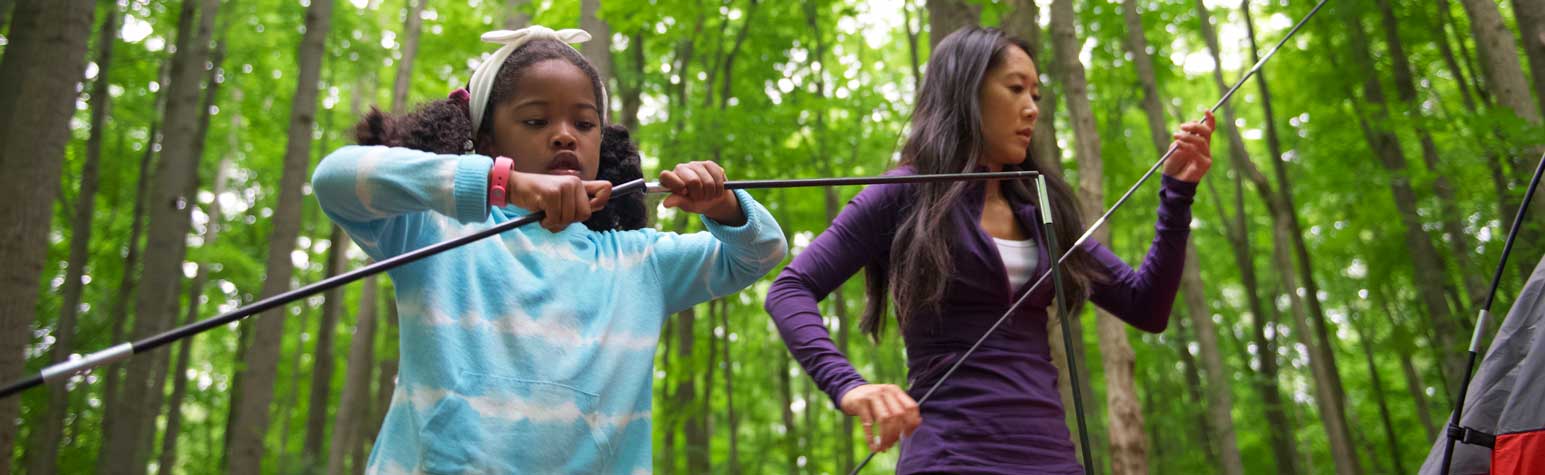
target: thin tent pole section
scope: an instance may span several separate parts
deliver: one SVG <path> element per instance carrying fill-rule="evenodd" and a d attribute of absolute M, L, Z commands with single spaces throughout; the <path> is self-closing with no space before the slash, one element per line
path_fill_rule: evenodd
<path fill-rule="evenodd" d="M 116 362 L 241 319 L 309 297 L 397 267 L 519 227 L 542 220 L 546 214 L 539 211 L 466 236 L 431 245 L 377 262 L 373 264 L 268 298 L 215 317 L 190 324 L 136 341 L 121 343 L 100 351 L 43 368 L 40 372 L 0 388 L 0 398 L 10 397 L 26 389 L 62 380 L 87 370 Z M 1004 172 L 805 179 L 732 181 L 724 183 L 727 189 L 750 189 L 823 186 L 944 182 L 966 180 L 1021 179 L 1040 176 L 1034 171 Z M 613 187 L 613 197 L 636 192 L 664 192 L 663 188 L 638 179 Z"/>
<path fill-rule="evenodd" d="M 1450 420 L 1445 432 L 1446 441 L 1441 464 L 1441 474 L 1449 475 L 1455 443 L 1463 440 L 1470 430 L 1461 426 L 1461 419 L 1469 385 L 1471 381 L 1478 356 L 1481 352 L 1482 338 L 1489 324 L 1491 309 L 1509 256 L 1523 223 L 1527 210 L 1545 171 L 1545 155 L 1542 155 L 1509 231 L 1485 301 L 1479 312 L 1478 318 L 1467 353 L 1467 361 Z"/>

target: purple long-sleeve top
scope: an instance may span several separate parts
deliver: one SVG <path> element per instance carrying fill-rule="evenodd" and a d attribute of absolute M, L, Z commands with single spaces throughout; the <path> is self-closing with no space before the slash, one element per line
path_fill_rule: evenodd
<path fill-rule="evenodd" d="M 1052 285 L 1042 284 L 921 407 L 923 423 L 902 445 L 898 473 L 1081 473 L 1065 420 L 1057 385 L 1058 372 L 1051 362 L 1047 329 L 1048 307 L 1052 302 Z M 821 318 L 817 303 L 866 265 L 887 269 L 892 238 L 916 192 L 915 185 L 875 185 L 864 190 L 849 202 L 833 223 L 788 265 L 769 289 L 765 305 L 791 352 L 820 388 L 836 402 L 851 388 L 867 383 L 834 344 Z M 946 225 L 956 228 L 952 250 L 954 268 L 938 312 L 919 312 L 902 331 L 908 357 L 908 389 L 913 399 L 919 398 L 1047 269 L 1052 257 L 1047 255 L 1035 205 L 1014 204 L 1015 221 L 1038 243 L 1039 258 L 1030 282 L 1011 290 L 1004 264 L 991 237 L 979 226 L 986 185 L 972 184 Z M 1152 333 L 1164 330 L 1180 282 L 1196 185 L 1163 176 L 1155 238 L 1140 268 L 1134 269 L 1092 239 L 1083 246 L 1105 272 L 1105 281 L 1090 283 L 1091 301 L 1133 326 Z M 1060 242 L 1069 242 L 1077 236 L 1058 236 Z"/>

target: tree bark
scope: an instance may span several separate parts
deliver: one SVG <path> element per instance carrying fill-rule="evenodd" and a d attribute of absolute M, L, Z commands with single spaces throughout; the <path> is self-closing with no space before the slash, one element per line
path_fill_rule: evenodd
<path fill-rule="evenodd" d="M 1545 0 L 1512 0 L 1513 11 L 1522 37 L 1523 48 L 1528 58 L 1536 96 L 1541 111 L 1545 111 Z"/>
<path fill-rule="evenodd" d="M 407 0 L 407 13 L 405 21 L 400 60 L 395 64 L 397 65 L 392 97 L 392 114 L 400 114 L 406 112 L 411 86 L 413 67 L 419 45 L 422 27 L 422 13 L 429 0 Z"/>
<path fill-rule="evenodd" d="M 1382 165 L 1389 173 L 1391 192 L 1405 230 L 1406 244 L 1411 254 L 1414 271 L 1413 280 L 1418 288 L 1441 346 L 1436 349 L 1440 355 L 1457 355 L 1463 353 L 1463 342 L 1457 335 L 1465 330 L 1458 325 L 1447 304 L 1439 281 L 1430 277 L 1443 275 L 1445 266 L 1424 230 L 1416 208 L 1417 199 L 1406 171 L 1406 159 L 1395 135 L 1381 126 L 1389 121 L 1383 91 L 1373 67 L 1371 52 L 1366 49 L 1367 39 L 1360 20 L 1349 16 L 1346 23 L 1351 37 L 1352 60 L 1364 76 L 1363 93 L 1369 109 L 1360 113 L 1358 118 L 1367 141 Z M 1450 358 L 1441 364 L 1451 381 L 1458 381 L 1462 362 L 1457 358 Z"/>
<path fill-rule="evenodd" d="M 581 0 L 581 17 L 580 24 L 582 29 L 590 33 L 593 38 L 589 41 L 581 44 L 581 51 L 597 71 L 603 86 L 608 88 L 612 77 L 611 36 L 611 30 L 607 22 L 600 18 L 601 0 Z M 597 105 L 606 108 L 605 112 L 610 115 L 610 104 Z"/>
<path fill-rule="evenodd" d="M 525 27 L 530 23 L 530 17 L 522 10 L 524 5 L 530 0 L 506 0 L 505 6 L 506 16 L 504 24 L 504 29 L 513 30 Z"/>
<path fill-rule="evenodd" d="M 930 46 L 937 46 L 940 41 L 961 27 L 977 25 L 979 21 L 982 5 L 964 0 L 924 0 L 928 12 L 929 38 Z"/>
<path fill-rule="evenodd" d="M 293 266 L 290 255 L 294 249 L 301 222 L 301 190 L 309 163 L 321 65 L 334 4 L 334 0 L 313 0 L 305 18 L 305 32 L 301 41 L 297 88 L 292 102 L 287 145 L 276 208 L 273 215 L 273 227 L 270 234 L 264 287 L 262 293 L 265 298 L 289 290 Z M 269 405 L 272 399 L 286 310 L 281 308 L 265 312 L 253 325 L 253 346 L 244 359 L 246 374 L 241 402 L 234 416 L 228 468 L 234 474 L 255 474 L 260 472 L 264 451 L 263 439 L 269 424 Z"/>
<path fill-rule="evenodd" d="M 706 457 L 707 436 L 701 422 L 704 415 L 692 409 L 694 400 L 698 397 L 695 378 L 696 371 L 692 368 L 694 359 L 696 308 L 690 308 L 677 314 L 677 336 L 676 347 L 679 370 L 683 367 L 688 368 L 687 375 L 678 380 L 675 392 L 677 410 L 691 411 L 685 417 L 685 426 L 683 431 L 688 473 L 709 473 L 704 468 Z"/>
<path fill-rule="evenodd" d="M 113 47 L 117 37 L 117 14 L 115 5 L 109 5 L 100 32 L 97 57 L 98 72 L 91 90 L 92 111 L 90 118 L 90 134 L 86 147 L 86 156 L 80 172 L 80 187 L 75 199 L 74 213 L 70 227 L 71 237 L 66 275 L 60 292 L 61 296 L 60 314 L 54 332 L 56 340 L 50 350 L 50 362 L 55 363 L 66 361 L 73 350 L 85 267 L 89 259 L 88 245 L 92 236 L 92 224 L 100 175 L 99 170 L 105 120 L 111 101 L 109 89 Z M 66 384 L 52 384 L 47 386 L 48 396 L 41 419 L 41 425 L 31 437 L 33 444 L 27 455 L 29 462 L 28 474 L 52 474 L 55 470 L 66 417 L 71 406 Z M 0 452 L 1 457 L 9 452 Z"/>
<path fill-rule="evenodd" d="M 734 389 L 733 378 L 734 360 L 732 359 L 731 348 L 733 341 L 729 338 L 732 327 L 729 320 L 728 301 L 721 301 L 724 308 L 720 311 L 721 325 L 726 331 L 726 342 L 723 349 L 725 391 L 727 411 L 729 450 L 729 457 L 726 472 L 732 474 L 737 474 L 741 473 L 738 450 L 739 446 L 738 437 L 738 431 L 739 423 L 734 402 Z M 845 437 L 847 444 L 851 448 L 851 437 Z"/>
<path fill-rule="evenodd" d="M 1044 54 L 1042 31 L 1038 22 L 1038 7 L 1033 0 L 1013 0 L 1011 4 L 1013 10 L 1003 22 L 1003 27 L 1007 33 L 1026 39 L 1030 47 L 1029 54 L 1037 66 L 1043 91 L 1041 99 L 1036 102 L 1042 118 L 1032 130 L 1031 158 L 1049 173 L 1059 173 L 1061 169 L 1061 153 L 1057 145 L 1055 119 L 1057 107 L 1058 85 L 1054 79 L 1055 65 L 1053 54 Z"/>
<path fill-rule="evenodd" d="M 1433 175 L 1433 190 L 1438 198 L 1441 212 L 1440 222 L 1455 260 L 1456 267 L 1469 299 L 1467 309 L 1478 310 L 1487 289 L 1471 260 L 1472 248 L 1468 235 L 1461 222 L 1462 216 L 1447 174 L 1440 171 L 1437 146 L 1431 134 L 1427 129 L 1421 113 L 1412 68 L 1399 35 L 1398 22 L 1389 0 L 1378 0 L 1385 36 L 1389 49 L 1388 56 L 1392 62 L 1397 95 L 1404 108 L 1404 112 L 1411 116 L 1415 132 L 1420 142 L 1424 164 Z"/>
<path fill-rule="evenodd" d="M 1470 29 L 1477 43 L 1483 78 L 1488 90 L 1498 103 L 1529 123 L 1537 125 L 1541 123 L 1540 110 L 1530 96 L 1530 91 L 1524 74 L 1521 68 L 1514 37 L 1506 25 L 1494 0 L 1460 0 L 1470 19 Z M 1515 166 L 1515 169 L 1528 169 L 1527 166 Z M 1515 160 L 1515 164 L 1522 164 L 1520 160 Z"/>
<path fill-rule="evenodd" d="M 52 225 L 53 198 L 58 194 L 60 177 L 70 136 L 68 123 L 74 112 L 75 86 L 84 72 L 86 51 L 95 12 L 95 2 L 87 0 L 50 1 L 42 0 L 21 0 L 15 7 L 9 43 L 0 64 L 0 167 L 6 171 L 0 178 L 0 197 L 7 205 L 0 208 L 0 262 L 6 263 L 0 270 L 0 328 L 10 329 L 0 333 L 0 380 L 15 381 L 25 373 L 25 349 L 29 346 L 31 321 L 35 320 L 37 299 L 49 245 L 48 235 Z M 20 398 L 0 399 L 0 474 L 10 474 L 11 455 L 17 431 Z"/>
<path fill-rule="evenodd" d="M 1392 462 L 1396 473 L 1410 473 L 1404 466 L 1396 429 L 1392 421 L 1390 411 L 1374 356 L 1374 352 L 1370 334 L 1366 328 L 1353 322 L 1352 326 L 1356 332 L 1368 368 L 1374 399 L 1378 404 L 1380 416 L 1390 452 L 1389 458 Z M 1380 457 L 1374 457 L 1375 461 Z"/>
<path fill-rule="evenodd" d="M 151 181 L 147 235 L 143 274 L 159 278 L 144 280 L 136 300 L 133 334 L 137 340 L 158 333 L 170 326 L 178 312 L 182 270 L 193 199 L 188 192 L 200 159 L 198 134 L 200 118 L 207 112 L 198 110 L 205 61 L 209 58 L 209 43 L 219 5 L 217 0 L 201 0 L 195 9 L 194 1 L 184 2 L 179 18 L 179 34 L 166 90 L 165 131 L 160 158 Z M 98 473 L 142 473 L 145 467 L 140 464 L 150 452 L 149 438 L 146 434 L 161 406 L 167 357 L 161 352 L 128 361 L 121 391 L 109 403 L 109 412 L 122 412 L 121 419 L 110 426 L 99 458 Z"/>
<path fill-rule="evenodd" d="M 635 32 L 629 35 L 628 48 L 628 77 L 618 77 L 622 117 L 618 121 L 628 130 L 634 132 L 638 131 L 642 89 L 645 82 L 645 37 L 643 32 Z"/>
<path fill-rule="evenodd" d="M 1238 449 L 1232 417 L 1233 401 L 1229 392 L 1230 382 L 1218 348 L 1217 333 L 1206 303 L 1205 286 L 1199 272 L 1194 241 L 1188 241 L 1186 261 L 1181 283 L 1187 307 L 1187 314 L 1196 333 L 1207 381 L 1207 394 L 1206 409 L 1208 423 L 1205 428 L 1213 433 L 1208 438 L 1215 446 L 1210 449 L 1219 456 L 1218 467 L 1223 474 L 1240 475 L 1244 473 L 1243 463 Z M 1140 13 L 1135 0 L 1123 0 L 1123 11 L 1126 27 L 1126 46 L 1137 72 L 1143 91 L 1142 108 L 1147 116 L 1150 134 L 1158 157 L 1168 149 L 1170 140 L 1166 129 L 1162 103 L 1157 84 Z"/>
<path fill-rule="evenodd" d="M 331 399 L 331 387 L 335 363 L 333 350 L 339 313 L 342 306 L 342 293 L 336 289 L 325 292 L 321 316 L 317 331 L 318 335 L 312 369 L 311 390 L 308 402 L 308 412 L 305 438 L 303 444 L 303 458 L 310 463 L 315 463 L 323 453 L 323 440 L 326 436 L 328 410 Z M 346 248 L 349 242 L 339 226 L 333 225 L 329 237 L 329 255 L 324 272 L 329 278 L 340 273 L 347 264 Z"/>
<path fill-rule="evenodd" d="M 1075 135 L 1075 156 L 1079 166 L 1079 196 L 1085 221 L 1092 222 L 1103 213 L 1103 168 L 1100 138 L 1097 133 L 1089 100 L 1083 66 L 1078 59 L 1079 42 L 1074 29 L 1076 18 L 1071 0 L 1055 0 L 1051 7 L 1052 42 L 1058 62 L 1057 75 L 1064 88 L 1064 93 Z M 1102 310 L 1096 309 L 1096 315 L 1102 365 L 1106 381 L 1106 400 L 1110 421 L 1107 426 L 1110 445 L 1111 472 L 1116 474 L 1147 473 L 1148 439 L 1142 431 L 1144 424 L 1133 378 L 1135 358 L 1127 337 L 1125 324 Z M 1109 242 L 1109 230 L 1101 229 L 1094 234 L 1097 240 Z"/>
<path fill-rule="evenodd" d="M 373 351 L 375 338 L 377 281 L 374 276 L 363 279 L 355 323 L 345 370 L 345 380 L 339 398 L 337 409 L 335 413 L 325 472 L 330 474 L 345 473 L 344 460 L 353 453 L 353 449 L 359 444 L 357 427 L 361 424 L 366 415 L 364 410 L 368 404 L 371 371 L 374 365 Z M 349 473 L 362 473 L 366 467 L 356 466 Z M 346 247 L 350 243 L 344 242 L 342 246 Z"/>

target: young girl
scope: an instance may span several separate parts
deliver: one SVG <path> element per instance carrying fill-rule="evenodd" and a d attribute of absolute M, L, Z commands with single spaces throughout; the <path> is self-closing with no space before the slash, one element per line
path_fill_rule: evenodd
<path fill-rule="evenodd" d="M 1053 287 L 1044 284 L 945 381 L 920 410 L 914 398 L 921 397 L 1058 257 L 1046 251 L 1030 189 L 1024 182 L 976 182 L 932 185 L 873 185 L 856 196 L 829 227 L 782 272 L 769 291 L 765 304 L 793 355 L 845 413 L 861 419 L 872 450 L 885 450 L 906 433 L 897 473 L 1005 474 L 1010 473 L 1081 473 L 1064 419 L 1045 328 Z M 966 27 L 942 40 L 931 57 L 897 173 L 923 174 L 1040 169 L 1027 156 L 1038 114 L 1039 77 L 1025 43 L 993 29 Z M 1176 136 L 1176 152 L 1166 165 L 1159 195 L 1157 235 L 1143 264 L 1135 271 L 1099 243 L 1089 240 L 1063 265 L 1072 309 L 1086 297 L 1135 327 L 1150 332 L 1163 331 L 1180 280 L 1195 187 L 1210 165 L 1210 115 L 1205 123 L 1186 124 Z M 874 337 L 882 329 L 887 297 L 893 300 L 908 360 L 910 394 L 894 385 L 868 384 L 836 348 L 822 322 L 816 303 L 862 267 L 867 267 L 869 304 L 860 327 Z M 1070 242 L 1083 232 L 1073 191 L 1058 176 L 1047 175 L 1049 200 L 1061 242 Z"/>
<path fill-rule="evenodd" d="M 582 31 L 533 28 L 487 33 L 483 39 L 505 45 L 473 75 L 469 87 L 399 118 L 372 111 L 356 128 L 360 145 L 338 149 L 318 165 L 312 184 L 322 208 L 373 258 L 380 259 L 456 237 L 540 210 L 547 214 L 540 227 L 526 226 L 393 270 L 401 325 L 399 374 L 392 401 L 368 464 L 367 473 L 633 473 L 650 471 L 651 366 L 664 316 L 747 286 L 781 262 L 787 247 L 777 222 L 745 192 L 725 190 L 723 170 L 709 161 L 684 164 L 660 174 L 660 182 L 673 192 L 663 204 L 703 215 L 707 232 L 679 235 L 646 229 L 643 201 L 637 194 L 608 201 L 612 184 L 640 177 L 639 159 L 623 128 L 605 125 L 606 94 L 591 63 L 567 44 L 590 38 Z"/>

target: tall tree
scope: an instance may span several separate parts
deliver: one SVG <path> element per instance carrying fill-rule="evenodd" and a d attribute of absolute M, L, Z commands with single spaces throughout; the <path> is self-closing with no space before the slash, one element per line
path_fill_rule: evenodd
<path fill-rule="evenodd" d="M 400 50 L 401 57 L 396 63 L 396 72 L 392 96 L 392 112 L 397 115 L 406 111 L 407 103 L 411 90 L 411 83 L 413 72 L 413 65 L 416 59 L 420 41 L 423 20 L 422 16 L 428 0 L 406 0 L 406 15 Z"/>
<path fill-rule="evenodd" d="M 50 350 L 50 362 L 58 363 L 66 360 L 75 347 L 77 319 L 89 256 L 88 248 L 92 235 L 92 218 L 95 213 L 105 121 L 111 102 L 109 91 L 113 47 L 118 35 L 118 19 L 116 5 L 109 5 L 101 27 L 97 50 L 97 72 L 90 94 L 92 105 L 89 136 L 71 223 L 71 237 L 66 275 L 60 292 L 62 297 L 58 319 L 53 332 L 57 339 Z M 28 454 L 30 474 L 49 474 L 55 471 L 63 434 L 65 419 L 70 407 L 66 384 L 54 384 L 47 387 L 49 396 L 44 409 L 41 427 L 32 436 L 32 445 Z"/>
<path fill-rule="evenodd" d="M 1470 19 L 1470 29 L 1476 41 L 1481 65 L 1482 76 L 1489 92 L 1496 98 L 1497 103 L 1532 124 L 1539 125 L 1541 121 L 1540 110 L 1530 96 L 1529 86 L 1521 67 L 1514 37 L 1504 22 L 1496 2 L 1492 0 L 1460 0 Z M 1514 169 L 1527 170 L 1528 166 L 1516 167 Z M 1515 160 L 1515 165 L 1522 164 L 1520 160 Z"/>
<path fill-rule="evenodd" d="M 317 329 L 317 341 L 311 371 L 311 390 L 308 401 L 308 414 L 302 454 L 303 459 L 312 463 L 321 461 L 331 398 L 331 389 L 335 364 L 333 352 L 339 313 L 343 306 L 341 290 L 333 289 L 325 293 L 323 306 Z M 347 264 L 346 251 L 349 239 L 338 226 L 332 224 L 328 239 L 329 249 L 324 272 L 329 278 L 341 272 Z"/>
<path fill-rule="evenodd" d="M 601 0 L 581 0 L 581 16 L 580 27 L 591 34 L 592 40 L 581 44 L 581 51 L 590 61 L 595 68 L 601 79 L 603 85 L 609 84 L 612 78 L 613 63 L 611 55 L 611 30 L 609 25 L 600 15 L 602 8 Z"/>
<path fill-rule="evenodd" d="M 170 372 L 174 387 L 166 405 L 166 424 L 162 436 L 161 454 L 158 459 L 157 468 L 158 475 L 170 475 L 177 456 L 176 447 L 182 424 L 182 407 L 187 390 L 187 370 L 190 364 L 193 339 L 185 338 L 178 342 L 176 349 L 176 360 Z M 196 135 L 194 156 L 203 156 L 212 114 L 223 79 L 223 73 L 220 68 L 226 54 L 226 41 L 223 37 L 218 43 L 210 63 L 198 130 Z M 203 245 L 211 245 L 219 239 L 221 212 L 218 198 L 225 190 L 224 180 L 230 164 L 227 156 L 217 164 L 212 188 L 214 197 L 208 210 Z M 202 294 L 209 277 L 208 265 L 200 264 L 188 288 L 188 302 L 185 307 L 182 324 L 192 323 L 198 319 Z M 190 175 L 186 196 L 196 196 L 199 188 L 198 168 L 189 168 Z M 232 132 L 228 136 L 232 150 L 236 150 L 235 141 L 240 119 L 240 111 L 231 114 Z M 146 444 L 155 437 L 154 426 L 146 428 Z"/>
<path fill-rule="evenodd" d="M 197 4 L 186 0 L 180 11 L 177 45 L 166 90 L 166 108 L 163 118 L 165 131 L 160 158 L 156 164 L 150 192 L 147 238 L 143 274 L 156 277 L 143 281 L 136 300 L 133 334 L 137 340 L 166 330 L 177 313 L 182 260 L 185 254 L 192 199 L 188 196 L 189 184 L 199 160 L 196 137 L 201 113 L 198 109 L 203 66 L 209 55 L 209 41 L 220 3 L 216 0 L 201 0 Z M 116 398 L 108 401 L 110 413 L 115 409 L 123 415 L 110 426 L 98 459 L 98 473 L 142 473 L 145 467 L 136 466 L 150 448 L 144 432 L 160 409 L 164 367 L 157 355 L 128 361 L 122 386 Z"/>
<path fill-rule="evenodd" d="M 58 194 L 60 176 L 70 135 L 68 123 L 74 111 L 75 86 L 84 72 L 87 46 L 96 7 L 92 0 L 19 0 L 16 4 L 4 57 L 0 62 L 0 170 L 0 201 L 8 204 L 0 208 L 0 262 L 7 263 L 0 267 L 0 328 L 11 329 L 0 333 L 0 380 L 18 380 L 24 370 L 29 325 L 36 313 L 38 292 L 48 248 L 47 238 L 52 224 L 52 198 Z M 18 398 L 0 399 L 0 474 L 10 474 L 10 457 L 16 434 Z"/>
<path fill-rule="evenodd" d="M 1540 110 L 1545 111 L 1545 0 L 1512 0 L 1513 11 L 1522 37 L 1523 48 L 1528 58 L 1534 85 L 1536 98 L 1539 102 Z"/>
<path fill-rule="evenodd" d="M 345 371 L 345 379 L 340 395 L 335 415 L 326 463 L 326 474 L 346 473 L 344 463 L 360 443 L 358 426 L 364 424 L 369 395 L 371 370 L 374 360 L 373 352 L 375 336 L 377 298 L 376 293 L 378 286 L 376 277 L 366 277 L 360 287 L 359 305 L 352 333 Z M 355 465 L 349 473 L 363 473 L 366 467 Z M 347 247 L 350 243 L 344 242 L 341 246 Z"/>
<path fill-rule="evenodd" d="M 1395 81 L 1397 96 L 1407 114 L 1411 116 L 1414 130 L 1420 142 L 1424 165 L 1434 176 L 1432 186 L 1440 206 L 1440 222 L 1460 277 L 1469 298 L 1469 304 L 1461 307 L 1467 309 L 1478 309 L 1487 289 L 1471 260 L 1472 248 L 1469 237 L 1461 222 L 1462 216 L 1447 174 L 1440 171 L 1437 145 L 1420 112 L 1413 70 L 1399 32 L 1399 21 L 1395 15 L 1391 0 L 1377 0 Z"/>
<path fill-rule="evenodd" d="M 1237 444 L 1232 416 L 1233 404 L 1228 376 L 1218 346 L 1216 330 L 1206 303 L 1205 286 L 1201 277 L 1194 240 L 1188 240 L 1186 251 L 1186 259 L 1181 284 L 1185 296 L 1186 314 L 1195 330 L 1206 378 L 1206 404 L 1207 422 L 1204 429 L 1212 433 L 1206 438 L 1217 447 L 1212 448 L 1218 454 L 1220 473 L 1231 475 L 1243 475 L 1244 468 Z M 1164 153 L 1170 145 L 1152 59 L 1148 52 L 1149 43 L 1145 35 L 1141 15 L 1135 0 L 1123 0 L 1123 12 L 1126 28 L 1126 49 L 1132 60 L 1143 90 L 1142 107 L 1148 120 L 1149 132 L 1157 155 Z"/>
<path fill-rule="evenodd" d="M 924 0 L 929 16 L 929 42 L 931 46 L 936 46 L 941 40 L 961 27 L 978 24 L 982 8 L 980 4 L 964 0 Z"/>
<path fill-rule="evenodd" d="M 293 266 L 290 255 L 294 249 L 301 222 L 301 191 L 310 159 L 311 142 L 315 120 L 321 63 L 335 0 L 313 0 L 307 11 L 304 32 L 299 50 L 299 69 L 296 92 L 293 97 L 286 151 L 272 229 L 270 233 L 263 296 L 272 296 L 288 290 Z M 268 406 L 272 399 L 281 339 L 283 333 L 285 308 L 263 313 L 253 326 L 254 343 L 244 358 L 246 376 L 239 406 L 232 421 L 234 431 L 229 446 L 229 469 L 236 474 L 259 474 L 264 451 L 263 439 L 269 424 Z"/>
<path fill-rule="evenodd" d="M 1082 214 L 1089 223 L 1103 213 L 1103 168 L 1100 139 L 1095 126 L 1093 112 L 1087 93 L 1088 87 L 1083 65 L 1078 55 L 1080 44 L 1074 28 L 1077 19 L 1071 0 L 1055 0 L 1051 7 L 1052 45 L 1057 61 L 1056 74 L 1061 85 L 1075 135 L 1075 156 L 1078 163 L 1079 181 L 1078 190 Z M 1096 323 L 1106 384 L 1106 399 L 1109 422 L 1106 426 L 1110 444 L 1111 470 L 1114 474 L 1147 473 L 1148 440 L 1142 430 L 1144 426 L 1140 403 L 1136 395 L 1134 377 L 1135 356 L 1127 337 L 1125 324 L 1102 310 L 1096 309 Z M 1109 242 L 1109 230 L 1104 227 L 1093 236 L 1100 241 Z"/>

